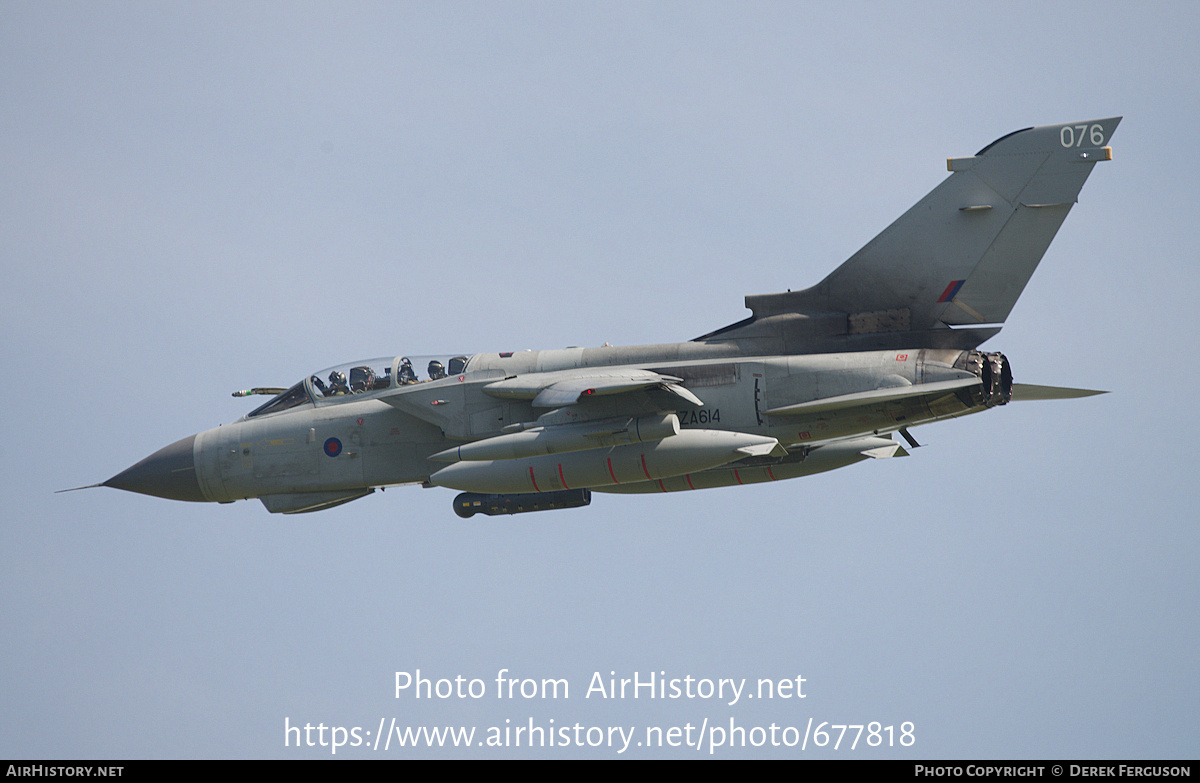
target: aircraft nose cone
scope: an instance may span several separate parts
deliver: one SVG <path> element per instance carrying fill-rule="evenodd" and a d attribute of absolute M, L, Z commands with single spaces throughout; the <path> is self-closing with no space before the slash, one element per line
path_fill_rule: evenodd
<path fill-rule="evenodd" d="M 104 482 L 103 486 L 169 499 L 188 501 L 205 501 L 196 475 L 193 448 L 196 436 L 192 435 L 165 447 Z"/>

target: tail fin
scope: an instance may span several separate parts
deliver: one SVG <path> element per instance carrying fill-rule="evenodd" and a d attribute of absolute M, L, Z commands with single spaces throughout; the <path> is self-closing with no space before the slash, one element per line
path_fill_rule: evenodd
<path fill-rule="evenodd" d="M 1003 136 L 972 157 L 948 159 L 949 177 L 815 287 L 798 292 L 746 296 L 746 306 L 754 311 L 754 319 L 787 313 L 847 313 L 848 333 L 925 330 L 951 325 L 999 324 L 1005 320 L 1075 201 L 1095 162 L 1112 159 L 1108 143 L 1121 117 L 1082 122 L 1029 128 Z"/>

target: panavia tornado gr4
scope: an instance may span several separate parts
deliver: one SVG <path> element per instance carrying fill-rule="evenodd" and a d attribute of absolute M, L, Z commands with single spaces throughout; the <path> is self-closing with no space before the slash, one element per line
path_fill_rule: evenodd
<path fill-rule="evenodd" d="M 154 453 L 100 485 L 176 500 L 222 502 L 258 498 L 271 513 L 299 513 L 324 509 L 364 497 L 379 487 L 410 484 L 461 489 L 452 506 L 460 516 L 504 514 L 587 505 L 593 491 L 621 493 L 673 492 L 789 479 L 838 468 L 863 460 L 906 455 L 914 426 L 983 411 L 1019 399 L 1078 397 L 1100 392 L 1016 384 L 1006 356 L 977 349 L 997 333 L 1070 210 L 1095 163 L 1112 159 L 1109 143 L 1120 117 L 1023 129 L 993 141 L 974 156 L 948 159 L 949 177 L 822 281 L 805 290 L 747 296 L 750 317 L 684 343 L 519 352 L 402 356 L 355 362 L 309 374 L 290 388 L 246 390 L 275 396 L 234 423 L 189 436 Z"/>

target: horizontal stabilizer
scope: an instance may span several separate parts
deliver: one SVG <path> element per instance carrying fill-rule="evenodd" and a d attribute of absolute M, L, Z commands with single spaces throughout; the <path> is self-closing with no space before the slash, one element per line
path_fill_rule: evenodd
<path fill-rule="evenodd" d="M 1108 393 L 1107 391 L 1024 384 L 1013 384 L 1012 401 L 1071 399 L 1098 395 Z"/>
<path fill-rule="evenodd" d="M 887 388 L 849 394 L 771 409 L 766 412 L 770 415 L 806 415 L 869 405 L 874 405 L 916 397 L 952 392 L 964 388 L 980 384 L 980 379 L 975 377 L 954 380 Z"/>

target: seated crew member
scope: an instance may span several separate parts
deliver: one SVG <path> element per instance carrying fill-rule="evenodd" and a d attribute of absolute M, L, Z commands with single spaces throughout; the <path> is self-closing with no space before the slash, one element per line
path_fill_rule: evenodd
<path fill-rule="evenodd" d="M 419 382 L 412 365 L 409 357 L 402 357 L 399 367 L 399 373 L 398 378 L 401 385 L 413 384 Z"/>
<path fill-rule="evenodd" d="M 330 384 L 328 392 L 328 396 L 334 396 L 345 395 L 350 393 L 345 374 L 336 370 L 330 373 L 329 380 Z"/>
<path fill-rule="evenodd" d="M 372 390 L 375 385 L 375 376 L 373 370 L 369 367 L 365 366 L 352 368 L 350 372 L 350 388 L 353 393 L 357 394 Z"/>

